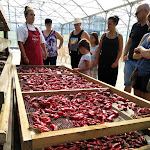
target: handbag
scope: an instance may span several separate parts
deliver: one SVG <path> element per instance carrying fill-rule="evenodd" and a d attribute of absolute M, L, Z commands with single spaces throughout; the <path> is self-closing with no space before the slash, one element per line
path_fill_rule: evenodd
<path fill-rule="evenodd" d="M 129 79 L 129 81 L 130 81 L 132 86 L 135 85 L 136 82 L 138 77 L 138 67 L 142 59 L 138 62 L 138 63 L 136 67 L 133 71 Z"/>
<path fill-rule="evenodd" d="M 147 90 L 149 94 L 150 92 L 150 78 L 147 84 L 146 90 Z"/>
<path fill-rule="evenodd" d="M 135 85 L 136 82 L 138 77 L 138 73 L 136 72 L 138 72 L 138 68 L 136 67 L 133 71 L 129 79 L 129 81 L 130 81 L 132 86 Z"/>

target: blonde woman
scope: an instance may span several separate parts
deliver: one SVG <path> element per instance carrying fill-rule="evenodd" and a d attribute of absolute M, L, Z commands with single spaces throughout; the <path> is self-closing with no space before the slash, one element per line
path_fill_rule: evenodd
<path fill-rule="evenodd" d="M 47 57 L 47 53 L 45 45 L 45 41 L 42 33 L 39 29 L 38 27 L 34 26 L 34 22 L 35 18 L 34 10 L 28 6 L 26 6 L 25 9 L 24 13 L 26 21 L 24 24 L 17 29 L 17 37 L 18 43 L 21 53 L 21 64 L 32 65 L 43 65 L 43 59 L 41 47 L 43 49 L 44 55 L 44 59 L 48 58 Z"/>

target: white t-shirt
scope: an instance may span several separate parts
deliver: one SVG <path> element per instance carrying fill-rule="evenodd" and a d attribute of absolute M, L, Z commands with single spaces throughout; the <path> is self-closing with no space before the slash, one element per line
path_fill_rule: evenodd
<path fill-rule="evenodd" d="M 92 54 L 88 53 L 83 55 L 82 56 L 78 65 L 78 68 L 85 68 L 86 66 L 85 60 L 89 61 L 91 64 L 91 55 Z M 88 71 L 83 71 L 81 72 L 87 75 L 89 75 L 90 70 L 86 70 Z"/>
<path fill-rule="evenodd" d="M 26 23 L 22 24 L 24 25 L 18 27 L 17 30 L 17 41 L 23 42 L 23 44 L 24 44 L 28 37 L 28 30 L 29 28 L 29 30 L 34 31 L 36 31 L 35 26 L 37 28 L 40 34 L 40 42 L 41 44 L 46 42 L 45 41 L 45 40 L 43 35 L 41 31 L 38 27 L 33 25 L 27 24 L 27 26 L 26 25 Z M 27 30 L 27 27 L 28 25 L 28 28 Z"/>

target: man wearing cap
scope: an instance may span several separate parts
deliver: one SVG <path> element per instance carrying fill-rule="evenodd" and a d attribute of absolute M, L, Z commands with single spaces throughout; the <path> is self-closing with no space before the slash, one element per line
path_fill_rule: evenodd
<path fill-rule="evenodd" d="M 72 31 L 69 36 L 69 40 L 68 45 L 69 53 L 71 57 L 71 63 L 72 69 L 74 68 L 78 68 L 79 60 L 80 62 L 81 55 L 77 47 L 79 41 L 84 38 L 88 40 L 90 40 L 89 36 L 87 32 L 81 29 L 81 24 L 82 22 L 80 18 L 75 18 L 73 23 L 74 25 L 75 30 Z"/>
<path fill-rule="evenodd" d="M 45 42 L 48 57 L 46 58 L 48 59 L 44 60 L 44 65 L 56 65 L 57 58 L 58 54 L 58 49 L 60 49 L 63 43 L 63 38 L 56 30 L 52 30 L 52 20 L 48 18 L 46 19 L 45 20 L 45 24 L 46 30 L 42 31 L 43 35 L 45 39 L 46 43 Z M 58 47 L 57 46 L 57 39 L 60 40 L 60 43 Z"/>

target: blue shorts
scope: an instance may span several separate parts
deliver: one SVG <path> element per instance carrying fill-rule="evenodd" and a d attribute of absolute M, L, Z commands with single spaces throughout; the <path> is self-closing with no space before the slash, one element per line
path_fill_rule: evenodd
<path fill-rule="evenodd" d="M 124 71 L 124 85 L 127 86 L 131 86 L 131 84 L 129 80 L 130 77 L 134 69 L 136 68 L 137 62 L 136 60 L 128 60 L 125 62 Z"/>

